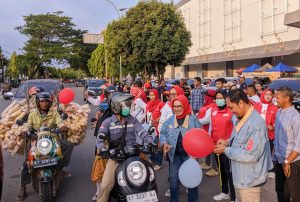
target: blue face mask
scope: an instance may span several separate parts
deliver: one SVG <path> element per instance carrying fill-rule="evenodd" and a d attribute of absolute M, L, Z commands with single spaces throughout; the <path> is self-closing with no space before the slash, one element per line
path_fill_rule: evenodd
<path fill-rule="evenodd" d="M 216 99 L 216 104 L 218 107 L 222 107 L 225 106 L 226 102 L 225 103 L 225 99 Z"/>
<path fill-rule="evenodd" d="M 121 114 L 122 116 L 126 117 L 130 115 L 130 107 L 122 107 Z"/>

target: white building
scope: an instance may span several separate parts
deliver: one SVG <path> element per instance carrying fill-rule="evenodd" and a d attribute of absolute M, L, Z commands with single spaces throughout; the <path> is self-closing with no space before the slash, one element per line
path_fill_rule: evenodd
<path fill-rule="evenodd" d="M 255 63 L 262 65 L 269 63 L 275 66 L 280 60 L 289 66 L 300 67 L 299 49 L 300 29 L 296 28 L 299 24 L 300 18 L 299 16 L 300 0 L 182 0 L 176 6 L 183 15 L 187 29 L 192 33 L 192 46 L 188 55 L 180 67 L 167 67 L 165 78 L 178 78 L 187 77 L 192 78 L 196 76 L 207 77 L 217 77 L 234 76 L 237 69 L 249 66 Z"/>

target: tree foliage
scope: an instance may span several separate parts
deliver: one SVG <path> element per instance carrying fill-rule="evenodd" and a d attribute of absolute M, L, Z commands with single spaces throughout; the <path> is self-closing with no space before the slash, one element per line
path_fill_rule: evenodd
<path fill-rule="evenodd" d="M 14 51 L 11 56 L 8 67 L 6 74 L 7 75 L 15 79 L 17 79 L 19 77 L 18 64 L 16 52 Z"/>
<path fill-rule="evenodd" d="M 52 63 L 65 64 L 69 62 L 72 67 L 82 68 L 84 60 L 81 60 L 82 55 L 86 54 L 85 49 L 81 47 L 82 35 L 86 32 L 79 29 L 75 29 L 75 24 L 72 23 L 72 18 L 63 15 L 63 12 L 59 11 L 59 12 L 40 14 L 35 15 L 31 14 L 24 17 L 25 24 L 16 28 L 20 33 L 25 35 L 29 38 L 24 47 L 23 46 L 25 61 L 29 62 L 28 75 L 30 78 L 34 78 L 38 77 L 44 73 L 45 67 L 51 65 Z M 86 58 L 85 62 L 87 62 Z"/>
<path fill-rule="evenodd" d="M 88 61 L 88 68 L 91 75 L 95 77 L 104 78 L 105 76 L 105 48 L 103 44 L 99 44 L 97 48 L 96 48 L 92 54 L 90 59 Z"/>
<path fill-rule="evenodd" d="M 179 65 L 184 59 L 191 45 L 191 33 L 186 29 L 182 15 L 177 11 L 173 4 L 166 4 L 153 0 L 140 2 L 134 7 L 128 10 L 126 16 L 116 21 L 114 21 L 108 25 L 106 39 L 107 49 L 114 61 L 118 61 L 119 54 L 122 54 L 124 68 L 131 73 L 138 73 L 143 72 L 148 75 L 155 74 L 159 76 L 164 74 L 166 65 Z"/>

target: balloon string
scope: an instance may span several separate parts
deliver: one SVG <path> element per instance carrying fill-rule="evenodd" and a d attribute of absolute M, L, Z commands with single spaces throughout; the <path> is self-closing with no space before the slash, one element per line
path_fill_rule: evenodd
<path fill-rule="evenodd" d="M 222 188 L 222 182 L 221 169 L 220 160 L 220 156 L 218 153 L 217 158 L 218 156 L 218 162 L 219 172 L 220 184 Z"/>

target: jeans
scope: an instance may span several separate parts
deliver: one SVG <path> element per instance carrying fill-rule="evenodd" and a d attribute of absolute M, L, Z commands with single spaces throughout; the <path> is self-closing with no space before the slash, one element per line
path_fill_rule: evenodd
<path fill-rule="evenodd" d="M 161 166 L 162 166 L 163 156 L 163 154 L 160 150 L 158 151 L 154 154 L 152 154 L 150 155 L 150 159 L 153 163 L 154 161 L 156 165 Z"/>
<path fill-rule="evenodd" d="M 229 192 L 229 187 L 230 189 L 230 199 L 231 201 L 235 201 L 236 197 L 235 193 L 235 189 L 233 183 L 232 174 L 230 170 L 230 165 L 229 160 L 225 154 L 221 154 L 220 156 L 219 154 L 220 162 L 220 171 L 219 171 L 221 175 L 222 183 L 222 193 L 228 194 Z M 218 157 L 219 156 L 215 155 L 216 160 L 218 163 Z"/>
<path fill-rule="evenodd" d="M 173 202 L 179 202 L 179 175 L 178 177 L 179 170 L 181 166 L 188 158 L 189 157 L 184 157 L 176 156 L 175 154 L 173 163 L 171 164 L 170 171 L 170 187 L 171 197 L 170 201 Z M 198 202 L 198 187 L 195 188 L 189 189 L 188 190 L 188 202 Z"/>
<path fill-rule="evenodd" d="M 290 176 L 287 178 L 284 174 L 283 168 L 282 164 L 275 163 L 275 171 L 276 175 L 275 182 L 275 187 L 277 194 L 278 202 L 291 202 L 289 201 L 296 202 L 300 202 L 300 195 L 299 191 L 300 183 L 300 160 L 290 164 Z"/>

